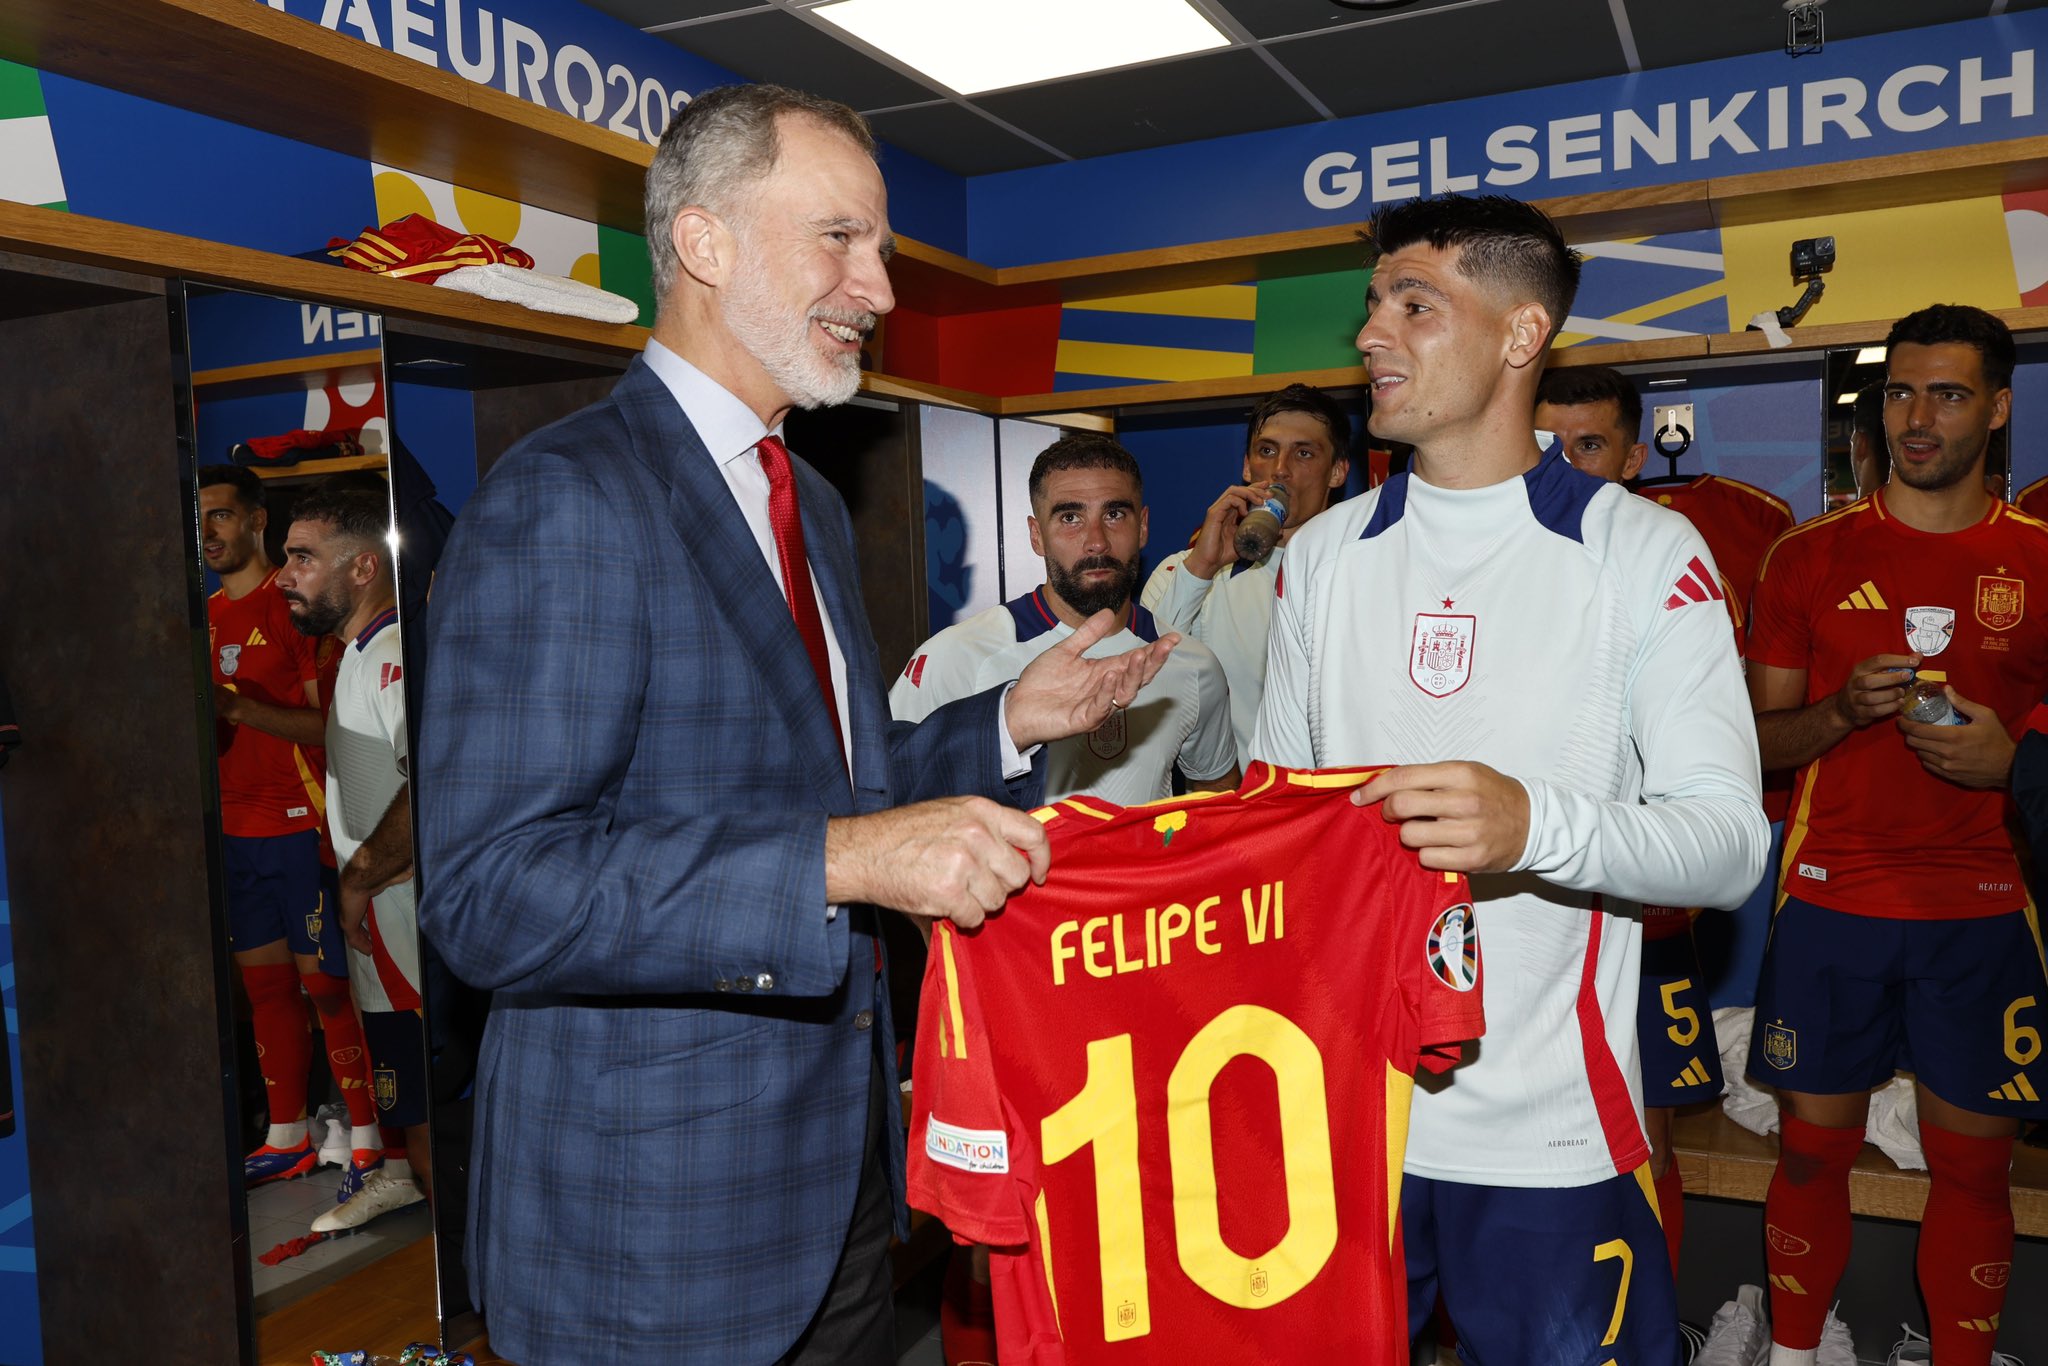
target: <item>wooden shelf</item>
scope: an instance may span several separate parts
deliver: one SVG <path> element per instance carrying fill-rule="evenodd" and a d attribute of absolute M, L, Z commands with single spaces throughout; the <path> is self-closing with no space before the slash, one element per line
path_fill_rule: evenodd
<path fill-rule="evenodd" d="M 431 336 L 458 336 L 473 344 L 479 337 L 615 369 L 645 348 L 650 330 L 633 325 L 616 325 L 540 312 L 512 304 L 314 262 L 42 208 L 0 201 L 0 251 L 158 280 L 175 279 L 269 293 L 369 310 L 399 324 L 386 333 L 414 331 Z M 868 392 L 995 413 L 995 398 L 908 380 L 867 373 L 862 386 Z M 216 382 L 225 371 L 196 372 Z M 379 356 L 379 352 L 350 353 L 352 359 Z M 300 362 L 281 362 L 277 375 Z"/>
<path fill-rule="evenodd" d="M 377 380 L 382 375 L 383 353 L 380 347 L 361 350 L 194 371 L 190 380 L 195 390 L 215 390 L 234 395 L 290 389 L 323 388 L 330 384 L 362 383 Z M 204 397 L 223 397 L 224 393 L 214 392 Z"/>
<path fill-rule="evenodd" d="M 1679 1159 L 1687 1193 L 1758 1203 L 1763 1202 L 1777 1160 L 1778 1139 L 1756 1135 L 1732 1122 L 1717 1105 L 1698 1113 L 1678 1116 L 1673 1127 L 1673 1148 Z M 1854 1214 L 1918 1222 L 1926 1202 L 1928 1174 L 1901 1170 L 1875 1148 L 1865 1145 L 1851 1173 L 1851 1207 Z M 2012 1175 L 2012 1200 L 2018 1232 L 2025 1237 L 2048 1238 L 2048 1150 L 2017 1144 Z"/>
<path fill-rule="evenodd" d="M 652 147 L 248 0 L 10 0 L 0 8 L 0 57 L 354 156 L 360 156 L 526 203 L 636 232 L 642 231 L 642 182 Z M 348 233 L 361 224 L 337 224 L 334 230 Z"/>
<path fill-rule="evenodd" d="M 369 469 L 384 473 L 389 467 L 388 457 L 380 453 L 369 453 L 359 456 L 309 460 L 287 466 L 248 466 L 260 479 L 280 482 Z"/>

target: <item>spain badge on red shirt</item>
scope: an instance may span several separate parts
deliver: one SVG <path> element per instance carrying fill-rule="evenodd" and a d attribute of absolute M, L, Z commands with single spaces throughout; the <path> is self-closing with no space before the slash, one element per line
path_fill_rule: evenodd
<path fill-rule="evenodd" d="M 2004 631 L 2019 623 L 2024 615 L 2024 580 L 2002 575 L 1981 575 L 1977 576 L 1976 617 L 1988 630 Z"/>

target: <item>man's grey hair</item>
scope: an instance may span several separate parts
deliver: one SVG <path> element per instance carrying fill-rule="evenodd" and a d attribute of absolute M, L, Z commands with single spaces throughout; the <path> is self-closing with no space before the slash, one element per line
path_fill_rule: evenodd
<path fill-rule="evenodd" d="M 730 222 L 745 220 L 745 190 L 773 169 L 780 155 L 777 120 L 784 115 L 803 116 L 844 135 L 871 158 L 876 156 L 876 141 L 865 119 L 846 104 L 774 84 L 746 84 L 715 88 L 698 95 L 669 123 L 646 176 L 645 219 L 657 305 L 665 301 L 678 277 L 680 263 L 671 240 L 672 225 L 681 210 L 694 205 L 708 209 Z"/>

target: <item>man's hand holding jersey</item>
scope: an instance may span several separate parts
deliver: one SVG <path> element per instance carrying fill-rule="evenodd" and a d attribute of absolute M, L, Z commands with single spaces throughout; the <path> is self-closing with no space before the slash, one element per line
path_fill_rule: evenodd
<path fill-rule="evenodd" d="M 1400 824 L 1399 839 L 1404 846 L 1418 851 L 1418 861 L 1426 868 L 1472 874 L 1510 871 L 1519 862 L 1528 843 L 1530 816 L 1528 792 L 1518 781 L 1482 763 L 1459 761 L 1396 767 L 1381 774 L 1354 792 L 1352 802 L 1362 806 L 1380 802 L 1383 819 Z"/>
<path fill-rule="evenodd" d="M 922 919 L 948 919 L 965 930 L 976 927 L 1027 882 L 1044 883 L 1050 851 L 1042 825 L 1027 814 L 979 797 L 958 797 L 913 804 L 865 816 L 833 819 L 826 824 L 826 901 L 832 905 L 859 902 L 888 907 Z M 1154 678 L 1180 637 L 1171 633 L 1150 644 L 1106 658 L 1088 659 L 1083 653 L 1119 628 L 1115 615 L 1106 610 L 1089 618 L 1068 639 L 1028 664 L 1004 701 L 1004 721 L 1018 750 L 1095 730 Z"/>
<path fill-rule="evenodd" d="M 1050 859 L 1044 828 L 1031 815 L 980 797 L 954 797 L 912 804 L 865 816 L 836 819 L 826 825 L 826 899 L 831 904 L 861 902 L 890 907 L 918 918 L 948 919 L 965 930 L 974 928 L 1028 880 L 1042 885 Z"/>
<path fill-rule="evenodd" d="M 1920 723 L 1901 718 L 1897 726 L 1927 772 L 1962 787 L 1977 789 L 2003 789 L 2010 779 L 2016 746 L 1994 709 L 1964 698 L 1952 687 L 1945 687 L 1946 696 L 1955 710 L 1969 721 L 1964 725 L 1937 725 Z"/>

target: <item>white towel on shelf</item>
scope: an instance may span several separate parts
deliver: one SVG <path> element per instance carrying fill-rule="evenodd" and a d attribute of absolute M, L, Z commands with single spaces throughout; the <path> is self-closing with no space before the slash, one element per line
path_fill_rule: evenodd
<path fill-rule="evenodd" d="M 464 266 L 441 276 L 434 284 L 487 298 L 519 304 L 540 311 L 617 324 L 636 322 L 640 305 L 629 299 L 572 279 L 503 264 Z"/>
<path fill-rule="evenodd" d="M 1721 1108 L 1729 1118 L 1751 1132 L 1765 1136 L 1776 1131 L 1779 1125 L 1778 1106 L 1774 1093 L 1755 1086 L 1747 1079 L 1746 1070 L 1755 1011 L 1749 1007 L 1723 1007 L 1713 1012 L 1726 1086 Z"/>
<path fill-rule="evenodd" d="M 1866 1140 L 1881 1150 L 1895 1165 L 1904 1170 L 1927 1170 L 1917 1120 L 1917 1097 L 1913 1079 L 1900 1076 L 1872 1095 L 1866 1125 Z"/>

